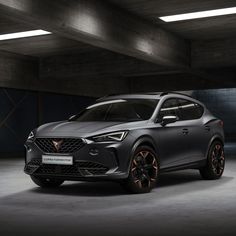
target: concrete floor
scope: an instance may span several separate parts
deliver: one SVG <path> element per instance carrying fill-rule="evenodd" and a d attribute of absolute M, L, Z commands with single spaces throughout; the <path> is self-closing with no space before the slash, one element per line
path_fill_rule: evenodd
<path fill-rule="evenodd" d="M 95 183 L 67 182 L 61 188 L 54 190 L 43 190 L 35 186 L 23 172 L 23 160 L 13 160 L 1 159 L 0 164 L 0 236 L 17 235 L 46 235 L 67 235 L 105 235 L 134 235 L 138 236 L 161 235 L 222 235 L 227 236 L 236 235 L 236 154 L 234 160 L 235 146 L 227 146 L 227 153 L 228 160 L 223 178 L 217 181 L 203 181 L 197 171 L 184 171 L 165 174 L 161 176 L 159 185 L 150 194 L 136 195 L 129 195 L 116 183 Z"/>

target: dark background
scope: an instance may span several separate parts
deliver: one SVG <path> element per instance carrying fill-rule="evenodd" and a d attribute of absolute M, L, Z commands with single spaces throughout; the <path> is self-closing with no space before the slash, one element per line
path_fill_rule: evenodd
<path fill-rule="evenodd" d="M 88 105 L 95 101 L 97 99 L 90 97 L 66 95 L 52 93 L 27 91 L 23 90 L 0 88 L 0 108 L 1 106 L 0 115 L 0 149 L 1 155 L 6 154 L 10 156 L 22 156 L 24 152 L 24 143 L 30 131 L 42 124 L 62 120 L 68 119 L 71 115 L 76 114 Z M 220 89 L 204 90 L 186 91 L 185 93 L 190 95 L 203 102 L 212 113 L 224 121 L 225 134 L 227 142 L 231 142 L 236 140 L 236 128 L 234 124 L 236 119 L 236 89 Z"/>
<path fill-rule="evenodd" d="M 107 235 L 118 236 L 122 235 L 149 236 L 154 235 L 235 236 L 236 208 L 235 200 L 236 196 L 236 144 L 236 14 L 168 23 L 161 21 L 159 17 L 164 16 L 225 8 L 236 7 L 236 0 L 74 0 L 0 0 L 0 35 L 25 31 L 42 29 L 52 33 L 42 36 L 0 41 L 0 236 L 31 235 L 69 235 Z M 162 91 L 183 91 L 205 103 L 211 112 L 224 121 L 226 140 L 225 148 L 226 166 L 223 177 L 216 181 L 204 181 L 197 170 L 184 170 L 179 172 L 165 173 L 161 176 L 157 187 L 150 194 L 134 195 L 129 194 L 117 183 L 99 183 L 67 182 L 57 189 L 42 189 L 37 187 L 24 172 L 24 143 L 30 131 L 44 123 L 66 119 L 79 111 L 99 97 L 109 94 L 117 94 Z"/>
<path fill-rule="evenodd" d="M 79 96 L 60 95 L 58 94 L 38 92 L 31 92 L 23 90 L 9 89 L 1 88 L 0 91 L 0 144 L 1 156 L 3 154 L 16 157 L 18 156 L 22 156 L 24 152 L 24 143 L 28 136 L 30 131 L 42 124 L 50 122 L 68 119 L 72 115 L 84 108 L 95 100 L 94 98 Z"/>

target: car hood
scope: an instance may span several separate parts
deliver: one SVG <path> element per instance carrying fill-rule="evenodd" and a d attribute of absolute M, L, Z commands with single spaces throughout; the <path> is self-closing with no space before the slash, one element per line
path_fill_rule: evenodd
<path fill-rule="evenodd" d="M 139 127 L 143 125 L 143 123 L 147 123 L 147 121 L 130 122 L 126 123 L 122 122 L 87 122 L 67 121 L 63 121 L 59 122 L 50 123 L 40 126 L 36 131 L 36 136 L 39 137 L 61 137 L 59 136 L 68 137 L 84 137 L 84 138 L 95 135 L 104 133 L 117 131 L 122 130 L 128 130 L 131 128 L 135 127 Z"/>

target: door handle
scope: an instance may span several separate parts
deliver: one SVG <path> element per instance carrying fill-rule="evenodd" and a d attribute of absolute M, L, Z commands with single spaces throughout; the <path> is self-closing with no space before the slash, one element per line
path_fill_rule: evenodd
<path fill-rule="evenodd" d="M 187 135 L 189 132 L 190 131 L 186 128 L 185 127 L 182 131 L 183 134 Z"/>
<path fill-rule="evenodd" d="M 205 126 L 205 128 L 203 128 L 207 131 L 210 131 L 210 127 L 209 126 Z"/>

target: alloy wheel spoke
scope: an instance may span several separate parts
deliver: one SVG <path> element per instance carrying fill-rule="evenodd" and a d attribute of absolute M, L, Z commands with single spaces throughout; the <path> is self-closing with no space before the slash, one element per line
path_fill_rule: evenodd
<path fill-rule="evenodd" d="M 150 176 L 148 174 L 144 173 L 143 174 L 143 178 L 149 181 L 150 180 Z"/>
<path fill-rule="evenodd" d="M 223 150 L 221 151 L 220 160 L 224 160 L 225 159 L 224 155 L 224 151 Z"/>
<path fill-rule="evenodd" d="M 224 169 L 224 163 L 225 159 L 224 155 L 224 151 L 221 145 L 216 145 L 212 153 L 212 158 L 211 163 L 212 161 L 212 170 L 218 175 L 222 174 L 222 173 Z"/>
<path fill-rule="evenodd" d="M 144 151 L 140 152 L 140 153 L 143 158 L 146 158 L 149 154 L 149 152 L 147 151 Z"/>
<path fill-rule="evenodd" d="M 132 165 L 131 172 L 134 178 L 134 183 L 138 185 L 140 187 L 138 188 L 150 187 L 152 182 L 155 182 L 157 177 L 158 168 L 156 159 L 154 155 L 151 152 L 147 151 L 142 151 L 138 153 L 137 153 L 136 157 L 133 160 Z"/>
<path fill-rule="evenodd" d="M 216 159 L 214 158 L 216 158 L 215 149 L 212 153 L 212 158 Z"/>
<path fill-rule="evenodd" d="M 133 163 L 135 166 L 138 166 L 138 164 L 136 160 L 134 158 Z"/>
<path fill-rule="evenodd" d="M 157 166 L 153 166 L 153 167 L 156 171 L 158 169 Z"/>

